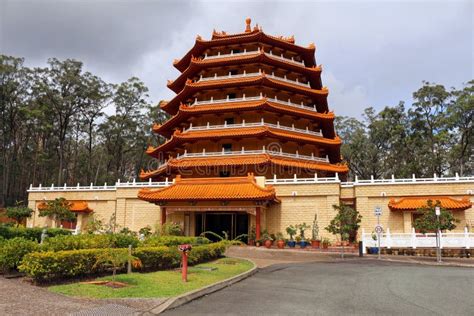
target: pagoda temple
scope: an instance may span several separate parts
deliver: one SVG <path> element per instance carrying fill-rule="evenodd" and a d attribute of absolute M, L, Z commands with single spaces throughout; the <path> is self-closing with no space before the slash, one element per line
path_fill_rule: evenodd
<path fill-rule="evenodd" d="M 205 40 L 198 36 L 194 45 L 183 58 L 174 61 L 174 65 L 182 74 L 166 86 L 177 94 L 172 100 L 161 105 L 162 110 L 170 114 L 171 118 L 161 125 L 154 125 L 153 131 L 167 140 L 157 147 L 149 147 L 145 153 L 157 159 L 157 167 L 153 170 L 141 171 L 141 180 L 160 181 L 166 178 L 176 178 L 174 184 L 167 188 L 156 190 L 143 189 L 139 194 L 140 198 L 162 206 L 162 223 L 166 221 L 166 210 L 194 212 L 226 211 L 254 213 L 259 235 L 259 209 L 279 202 L 274 191 L 263 183 L 259 186 L 255 177 L 275 178 L 306 177 L 345 177 L 349 169 L 341 160 L 340 150 L 341 142 L 334 129 L 334 113 L 329 111 L 327 99 L 328 89 L 322 85 L 321 76 L 322 67 L 316 64 L 314 43 L 304 47 L 296 45 L 294 38 L 268 35 L 257 25 L 252 28 L 250 19 L 246 19 L 246 27 L 244 33 L 232 34 L 214 31 L 211 40 Z M 213 206 L 209 202 L 220 202 Z"/>
<path fill-rule="evenodd" d="M 443 232 L 441 245 L 464 248 L 462 254 L 474 245 L 474 204 L 473 176 L 418 178 L 397 179 L 394 174 L 390 179 L 356 179 L 352 182 L 344 182 L 348 169 L 339 156 L 341 142 L 334 129 L 334 113 L 329 110 L 327 101 L 328 91 L 321 83 L 321 67 L 316 64 L 314 43 L 304 47 L 296 45 L 294 38 L 267 35 L 247 18 L 245 32 L 236 34 L 214 31 L 209 41 L 198 36 L 193 47 L 174 65 L 181 73 L 176 80 L 168 82 L 168 87 L 178 95 L 170 101 L 162 104 L 162 109 L 172 116 L 169 120 L 152 128 L 163 143 L 146 151 L 157 165 L 141 173 L 142 182 L 117 182 L 113 185 L 95 186 L 29 186 L 28 205 L 35 212 L 27 221 L 27 227 L 61 226 L 80 232 L 92 219 L 113 220 L 115 224 L 137 232 L 156 223 L 178 225 L 185 236 L 197 236 L 209 231 L 232 238 L 246 234 L 251 242 L 261 240 L 268 234 L 285 235 L 288 227 L 304 223 L 322 228 L 329 226 L 336 213 L 333 206 L 343 203 L 357 209 L 362 217 L 357 238 L 370 248 L 373 243 L 372 233 L 375 224 L 374 209 L 381 208 L 380 224 L 386 232 L 381 242 L 397 247 L 423 250 L 430 243 L 435 244 L 434 237 L 416 234 L 413 224 L 421 214 L 419 209 L 435 202 L 450 211 L 459 222 L 453 236 Z M 70 202 L 69 209 L 78 215 L 70 222 L 57 223 L 53 218 L 39 216 L 48 201 L 63 198 Z M 315 239 L 327 238 L 336 243 L 336 236 L 321 228 Z M 305 236 L 312 235 L 308 229 Z"/>

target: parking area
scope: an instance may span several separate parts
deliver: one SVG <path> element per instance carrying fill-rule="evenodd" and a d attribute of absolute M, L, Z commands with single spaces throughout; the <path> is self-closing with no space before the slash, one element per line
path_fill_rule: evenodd
<path fill-rule="evenodd" d="M 225 289 L 164 313 L 168 315 L 289 315 L 451 315 L 472 315 L 474 310 L 474 301 L 471 296 L 474 291 L 474 272 L 472 268 L 420 265 L 416 264 L 369 260 L 362 260 L 354 258 L 345 261 L 284 263 L 268 266 L 252 277 Z"/>

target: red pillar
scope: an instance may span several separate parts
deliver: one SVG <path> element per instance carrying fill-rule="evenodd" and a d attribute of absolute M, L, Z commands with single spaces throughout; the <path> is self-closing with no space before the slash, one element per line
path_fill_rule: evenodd
<path fill-rule="evenodd" d="M 161 207 L 161 223 L 163 226 L 166 222 L 166 209 L 165 207 Z"/>
<path fill-rule="evenodd" d="M 261 231 L 260 220 L 261 222 L 260 216 L 261 218 L 261 207 L 256 207 L 256 240 L 260 240 Z"/>
<path fill-rule="evenodd" d="M 185 282 L 187 282 L 187 278 L 188 262 L 188 255 L 187 251 L 182 251 L 182 280 Z"/>

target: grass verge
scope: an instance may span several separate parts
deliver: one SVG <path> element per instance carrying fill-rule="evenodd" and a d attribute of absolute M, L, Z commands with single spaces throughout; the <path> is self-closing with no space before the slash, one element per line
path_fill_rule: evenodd
<path fill-rule="evenodd" d="M 112 288 L 107 286 L 81 283 L 76 283 L 52 286 L 48 288 L 51 292 L 59 293 L 70 296 L 93 298 L 141 298 L 170 297 L 182 294 L 223 280 L 237 275 L 253 268 L 253 263 L 247 260 L 230 258 L 222 258 L 211 262 L 202 264 L 188 268 L 188 283 L 181 282 L 181 270 L 171 270 L 148 273 L 143 273 L 121 274 L 116 276 L 116 281 L 126 283 L 128 286 L 121 288 Z M 111 280 L 111 277 L 103 277 L 95 280 Z M 212 270 L 208 268 L 216 268 L 218 269 Z"/>

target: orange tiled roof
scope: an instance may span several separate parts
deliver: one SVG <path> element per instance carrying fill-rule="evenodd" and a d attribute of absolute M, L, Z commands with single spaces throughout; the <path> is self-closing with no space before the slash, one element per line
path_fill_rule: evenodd
<path fill-rule="evenodd" d="M 175 182 L 170 186 L 157 190 L 145 189 L 141 189 L 138 194 L 138 198 L 151 202 L 178 201 L 243 201 L 247 200 L 260 201 L 277 201 L 275 190 L 272 186 L 261 187 L 257 185 L 253 175 L 250 174 L 246 177 L 212 178 L 188 178 L 184 179 L 179 175 L 175 178 Z"/>
<path fill-rule="evenodd" d="M 173 158 L 169 160 L 167 164 L 158 169 L 149 171 L 142 171 L 140 174 L 140 178 L 144 180 L 159 176 L 170 170 L 179 170 L 203 167 L 243 166 L 244 165 L 275 165 L 287 167 L 299 168 L 316 171 L 320 171 L 337 172 L 343 174 L 348 172 L 348 168 L 347 165 L 341 163 L 333 164 L 322 162 L 305 160 L 294 159 L 296 158 L 273 156 L 267 153 L 263 154 L 230 156 L 213 156 L 197 157 Z"/>
<path fill-rule="evenodd" d="M 186 69 L 176 80 L 168 82 L 167 86 L 173 91 L 177 93 L 182 89 L 188 78 L 192 78 L 197 72 L 206 67 L 215 67 L 225 65 L 227 66 L 232 65 L 238 65 L 248 63 L 254 63 L 261 62 L 283 67 L 291 70 L 306 73 L 314 85 L 316 83 L 320 80 L 320 75 L 322 70 L 321 66 L 306 67 L 300 64 L 293 63 L 290 61 L 286 61 L 282 59 L 269 56 L 262 50 L 258 53 L 243 55 L 239 55 L 220 58 L 206 59 L 196 58 L 192 58 L 189 65 Z"/>
<path fill-rule="evenodd" d="M 302 55 L 305 60 L 306 65 L 312 67 L 315 63 L 315 48 L 314 44 L 310 44 L 309 47 L 304 47 L 294 44 L 294 38 L 292 37 L 287 38 L 268 35 L 258 28 L 254 28 L 253 31 L 231 35 L 224 32 L 216 33 L 218 32 L 213 32 L 212 39 L 208 41 L 204 40 L 198 34 L 195 44 L 181 60 L 175 60 L 174 65 L 178 70 L 183 71 L 186 69 L 190 61 L 193 56 L 199 56 L 208 48 L 216 46 L 257 42 L 265 43 L 274 46 L 293 51 Z"/>
<path fill-rule="evenodd" d="M 220 80 L 212 80 L 197 82 L 191 82 L 191 80 L 187 81 L 184 88 L 169 102 L 161 106 L 162 109 L 172 114 L 176 113 L 178 105 L 187 97 L 191 94 L 204 89 L 219 88 L 240 86 L 263 85 L 279 89 L 287 89 L 296 93 L 299 93 L 307 95 L 311 97 L 321 97 L 326 98 L 329 92 L 327 86 L 319 90 L 308 87 L 286 82 L 277 79 L 273 79 L 263 73 L 258 76 L 234 78 L 224 78 Z"/>
<path fill-rule="evenodd" d="M 468 198 L 464 198 L 460 200 L 455 199 L 450 197 L 442 196 L 428 196 L 426 197 L 411 197 L 401 198 L 400 200 L 396 201 L 393 199 L 390 200 L 388 206 L 393 211 L 397 210 L 406 211 L 415 211 L 419 209 L 427 206 L 428 199 L 433 201 L 433 203 L 440 201 L 442 207 L 451 210 L 465 210 L 471 207 L 472 203 Z"/>
<path fill-rule="evenodd" d="M 152 156 L 155 156 L 161 152 L 174 149 L 179 144 L 187 142 L 191 140 L 224 138 L 244 137 L 271 137 L 299 142 L 317 144 L 325 146 L 339 146 L 341 143 L 341 139 L 337 136 L 333 139 L 291 131 L 265 126 L 255 126 L 253 127 L 244 127 L 201 130 L 191 130 L 185 132 L 175 131 L 171 139 L 156 148 L 150 146 L 147 150 L 146 153 Z"/>
<path fill-rule="evenodd" d="M 84 201 L 67 201 L 70 203 L 69 210 L 72 212 L 82 212 L 89 213 L 93 211 L 93 210 L 88 207 L 88 203 Z M 47 207 L 47 203 L 46 202 L 42 202 L 38 205 L 38 209 L 41 210 L 46 208 Z"/>
<path fill-rule="evenodd" d="M 172 131 L 172 129 L 182 122 L 188 117 L 198 114 L 215 113 L 221 113 L 224 111 L 241 111 L 264 110 L 266 109 L 278 112 L 284 114 L 294 115 L 305 118 L 320 120 L 324 123 L 333 121 L 335 116 L 333 112 L 321 113 L 310 110 L 303 107 L 299 108 L 272 102 L 262 99 L 263 100 L 251 101 L 244 101 L 228 103 L 216 103 L 208 105 L 190 106 L 183 104 L 180 105 L 179 112 L 164 123 L 160 125 L 154 125 L 152 130 L 156 133 L 159 133 L 170 138 Z M 332 128 L 332 123 L 326 127 Z"/>

